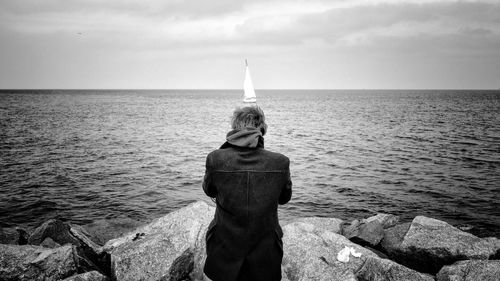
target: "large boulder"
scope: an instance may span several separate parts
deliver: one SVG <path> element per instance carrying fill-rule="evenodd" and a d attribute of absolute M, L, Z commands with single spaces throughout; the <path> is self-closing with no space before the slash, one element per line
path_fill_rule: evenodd
<path fill-rule="evenodd" d="M 283 227 L 284 237 L 283 235 L 284 255 L 282 264 L 285 277 L 291 281 L 319 280 L 326 280 L 330 281 L 341 280 L 356 280 L 355 274 L 362 266 L 367 257 L 376 257 L 376 255 L 368 250 L 358 245 L 353 243 L 343 236 L 327 230 L 322 227 L 310 223 L 300 222 L 293 222 Z M 358 257 L 349 254 L 349 261 L 343 262 L 337 259 L 339 252 L 343 251 L 346 247 L 350 247 L 362 255 Z"/>
<path fill-rule="evenodd" d="M 368 257 L 363 265 L 360 270 L 356 271 L 356 276 L 358 280 L 369 281 L 405 281 L 409 280 L 418 281 L 434 281 L 434 277 L 430 275 L 420 273 L 416 271 L 399 264 L 387 259 Z"/>
<path fill-rule="evenodd" d="M 494 259 L 496 260 L 500 259 L 500 239 L 499 239 L 495 237 L 486 237 L 488 238 L 484 238 L 492 247 L 495 251 L 495 254 L 491 255 L 490 258 L 490 259 Z"/>
<path fill-rule="evenodd" d="M 380 245 L 388 252 L 390 256 L 398 262 L 419 271 L 434 274 L 438 272 L 443 265 L 451 264 L 459 260 L 470 259 L 487 259 L 496 253 L 496 249 L 490 240 L 482 239 L 458 229 L 445 222 L 422 216 L 416 216 L 406 232 L 406 225 L 390 228 L 385 231 L 386 236 Z"/>
<path fill-rule="evenodd" d="M 204 202 L 199 201 L 157 219 L 146 225 L 140 227 L 122 237 L 108 241 L 102 249 L 110 254 L 111 262 L 111 275 L 113 279 L 126 281 L 131 280 L 180 280 L 190 278 L 194 280 L 203 280 L 202 266 L 206 257 L 205 248 L 205 234 L 208 226 L 213 217 L 215 209 Z"/>
<path fill-rule="evenodd" d="M 59 245 L 71 244 L 76 246 L 77 252 L 78 263 L 80 267 L 80 271 L 84 271 L 99 270 L 108 274 L 107 269 L 108 267 L 106 263 L 107 258 L 101 250 L 101 247 L 89 239 L 84 229 L 78 226 L 69 224 L 57 219 L 50 219 L 34 230 L 27 242 L 32 245 L 40 245 L 53 248 Z"/>
<path fill-rule="evenodd" d="M 0 244 L 8 244 L 19 245 L 23 245 L 27 244 L 27 240 L 29 236 L 27 232 L 24 230 L 20 228 L 4 228 L 0 227 Z"/>
<path fill-rule="evenodd" d="M 91 239 L 91 235 L 87 232 L 85 228 L 81 226 L 73 224 L 69 225 L 69 232 L 72 237 L 76 238 L 78 242 L 76 243 L 82 246 L 83 246 L 91 248 L 94 252 L 99 253 L 102 251 L 102 247 L 96 243 Z"/>
<path fill-rule="evenodd" d="M 343 225 L 346 223 L 342 220 L 337 218 L 315 217 L 306 217 L 302 218 L 299 218 L 293 221 L 296 222 L 301 222 L 314 225 L 315 226 L 329 231 L 335 233 L 340 234 L 342 231 Z"/>
<path fill-rule="evenodd" d="M 110 280 L 108 278 L 97 271 L 89 271 L 91 272 L 87 272 L 72 276 L 67 278 L 61 281 L 106 281 Z"/>
<path fill-rule="evenodd" d="M 392 227 L 398 224 L 399 220 L 399 217 L 391 214 L 378 213 L 377 215 L 368 218 L 364 220 L 367 223 L 374 222 L 372 221 L 377 221 L 382 227 L 384 229 Z"/>
<path fill-rule="evenodd" d="M 37 246 L 25 245 L 21 246 L 15 245 L 6 245 L 0 244 L 0 280 L 44 280 L 48 281 L 64 279 L 77 273 L 77 267 L 76 251 L 73 245 L 68 245 L 53 249 Z"/>
<path fill-rule="evenodd" d="M 400 248 L 405 236 L 407 233 L 411 225 L 411 222 L 408 222 L 391 227 L 384 230 L 384 237 L 381 241 L 380 246 L 382 250 L 383 250 L 392 257 L 396 258 L 399 253 L 398 251 Z"/>
<path fill-rule="evenodd" d="M 49 248 L 56 248 L 61 246 L 61 245 L 54 241 L 49 237 L 48 237 L 44 239 L 42 243 L 38 244 L 41 246 Z"/>
<path fill-rule="evenodd" d="M 77 248 L 78 257 L 83 271 L 87 271 L 98 270 L 106 274 L 106 275 L 110 275 L 109 257 L 106 253 L 102 251 L 102 247 L 93 242 L 88 236 L 89 236 L 85 229 L 77 225 L 70 225 L 69 231 L 72 237 L 76 238 L 77 242 L 76 244 Z"/>
<path fill-rule="evenodd" d="M 373 220 L 369 221 L 365 220 L 360 221 L 355 219 L 350 225 L 343 227 L 342 234 L 353 242 L 362 245 L 367 245 L 374 246 L 378 245 L 384 236 L 383 225 L 377 220 Z"/>
<path fill-rule="evenodd" d="M 500 260 L 466 260 L 464 261 L 459 261 L 451 265 L 443 267 L 436 276 L 438 281 L 496 281 L 500 280 Z"/>
<path fill-rule="evenodd" d="M 50 219 L 42 224 L 41 226 L 37 227 L 31 235 L 28 240 L 28 244 L 33 245 L 40 245 L 48 236 L 55 242 L 61 245 L 68 244 L 79 245 L 79 240 L 72 236 L 70 232 L 70 228 L 69 224 L 57 219 Z"/>
<path fill-rule="evenodd" d="M 134 220 L 130 218 L 126 217 L 119 217 L 114 219 L 103 219 L 95 221 L 89 224 L 83 225 L 83 227 L 91 240 L 98 245 L 102 246 L 108 241 L 112 239 L 118 238 L 129 232 L 130 232 L 139 227 L 145 225 L 145 223 L 140 221 Z"/>

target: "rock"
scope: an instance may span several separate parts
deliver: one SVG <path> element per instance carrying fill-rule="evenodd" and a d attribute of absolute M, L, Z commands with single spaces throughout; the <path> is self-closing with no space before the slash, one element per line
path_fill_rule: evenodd
<path fill-rule="evenodd" d="M 358 280 L 365 281 L 404 281 L 408 280 L 421 281 L 434 281 L 434 279 L 431 275 L 423 274 L 387 259 L 376 258 L 372 257 L 368 257 L 363 265 L 360 270 L 356 272 L 356 276 Z"/>
<path fill-rule="evenodd" d="M 489 259 L 493 259 L 497 260 L 500 259 L 500 239 L 499 239 L 495 237 L 486 237 L 488 238 L 484 238 L 491 246 L 494 250 L 495 253 L 492 255 L 490 255 Z"/>
<path fill-rule="evenodd" d="M 28 240 L 29 244 L 36 245 L 43 245 L 51 247 L 59 245 L 70 244 L 76 246 L 77 252 L 76 258 L 78 259 L 79 271 L 87 271 L 98 270 L 106 274 L 109 274 L 109 263 L 107 260 L 106 254 L 102 252 L 101 247 L 96 244 L 87 237 L 84 229 L 78 226 L 68 224 L 60 220 L 54 219 L 50 219 L 37 228 L 35 230 Z"/>
<path fill-rule="evenodd" d="M 87 272 L 69 277 L 61 281 L 108 281 L 108 278 L 97 271 L 89 271 L 91 272 Z"/>
<path fill-rule="evenodd" d="M 77 245 L 77 251 L 80 267 L 82 271 L 91 271 L 98 270 L 106 274 L 106 275 L 110 275 L 110 269 L 109 258 L 106 253 L 102 251 L 102 248 L 87 237 L 85 231 L 82 227 L 75 225 L 69 225 L 69 231 L 70 235 L 77 240 L 76 247 Z"/>
<path fill-rule="evenodd" d="M 466 260 L 464 261 L 459 261 L 451 265 L 443 267 L 436 276 L 438 281 L 496 281 L 500 280 L 500 260 Z"/>
<path fill-rule="evenodd" d="M 101 247 L 91 239 L 91 234 L 83 227 L 79 225 L 71 224 L 69 224 L 69 230 L 70 234 L 80 240 L 80 242 L 84 242 L 84 243 L 89 245 L 97 249 Z"/>
<path fill-rule="evenodd" d="M 339 234 L 341 233 L 343 227 L 344 221 L 340 219 L 336 218 L 311 217 L 307 217 L 303 218 L 299 218 L 293 221 L 296 222 L 301 222 L 311 224 L 315 226 L 320 227 L 331 232 Z"/>
<path fill-rule="evenodd" d="M 380 223 L 383 229 L 389 228 L 395 226 L 399 221 L 399 217 L 391 214 L 387 214 L 379 213 L 376 215 L 368 218 L 364 220 L 365 222 L 369 223 L 373 221 L 376 221 Z"/>
<path fill-rule="evenodd" d="M 285 273 L 284 268 L 282 265 L 281 270 L 281 274 L 282 276 L 281 281 L 290 281 L 287 276 L 286 271 Z M 203 281 L 205 281 L 204 279 Z"/>
<path fill-rule="evenodd" d="M 16 245 L 6 245 L 0 244 L 0 280 L 45 280 L 49 281 L 62 279 L 77 273 L 76 252 L 74 246 L 68 245 L 53 249 L 45 248 L 38 246 L 24 245 L 20 246 Z"/>
<path fill-rule="evenodd" d="M 19 243 L 19 234 L 17 230 L 12 228 L 0 228 L 0 244 L 9 244 L 18 245 Z"/>
<path fill-rule="evenodd" d="M 24 229 L 19 227 L 16 227 L 17 232 L 18 230 L 19 235 L 19 239 L 18 244 L 21 245 L 26 245 L 28 244 L 28 240 L 30 236 L 28 232 Z"/>
<path fill-rule="evenodd" d="M 23 245 L 27 244 L 28 234 L 24 229 L 20 228 L 4 228 L 0 227 L 0 244 L 8 244 L 19 245 Z"/>
<path fill-rule="evenodd" d="M 345 237 L 358 244 L 363 245 L 369 245 L 374 246 L 378 245 L 384 236 L 383 228 L 378 220 L 364 221 L 354 220 L 351 224 L 343 228 L 342 233 Z"/>
<path fill-rule="evenodd" d="M 400 263 L 414 269 L 419 271 L 433 274 L 437 273 L 442 266 L 454 263 L 455 261 L 467 259 L 487 259 L 496 252 L 492 242 L 462 231 L 452 226 L 445 222 L 422 216 L 416 216 L 412 222 L 408 230 L 402 239 L 401 243 L 399 243 L 400 235 L 404 234 L 404 229 L 390 233 L 391 237 L 387 237 L 388 231 L 381 246 L 388 251 L 390 256 Z"/>
<path fill-rule="evenodd" d="M 70 233 L 70 226 L 60 220 L 56 219 L 50 219 L 37 228 L 35 230 L 31 235 L 28 240 L 28 244 L 33 245 L 40 245 L 45 239 L 45 238 L 49 237 L 55 242 L 61 245 L 63 245 L 68 243 L 79 246 L 79 241 L 74 237 Z"/>
<path fill-rule="evenodd" d="M 61 245 L 52 240 L 50 237 L 48 237 L 44 239 L 42 243 L 40 243 L 40 247 L 41 246 L 49 248 L 56 248 L 61 246 Z"/>
<path fill-rule="evenodd" d="M 93 242 L 88 236 L 88 234 L 85 230 L 85 229 L 80 226 L 76 225 L 71 225 L 69 229 L 71 235 L 77 239 L 78 240 L 78 244 L 77 246 L 81 247 L 85 251 L 86 255 L 100 255 L 102 252 L 102 247 Z"/>
<path fill-rule="evenodd" d="M 295 222 L 284 226 L 283 231 L 284 256 L 282 264 L 286 279 L 295 281 L 316 280 L 327 280 L 331 281 L 340 280 L 356 280 L 355 274 L 363 264 L 366 257 L 376 257 L 376 255 L 368 250 L 358 245 L 353 243 L 343 236 L 332 232 L 313 224 L 301 222 Z M 337 255 L 346 247 L 352 247 L 356 252 L 361 253 L 361 257 L 355 257 L 351 254 L 348 262 L 344 263 L 337 260 Z"/>
<path fill-rule="evenodd" d="M 110 256 L 111 260 L 112 278 L 125 281 L 130 280 L 172 280 L 189 272 L 190 280 L 203 280 L 203 267 L 206 256 L 205 249 L 205 235 L 207 228 L 213 217 L 215 209 L 204 202 L 199 201 L 157 219 L 119 238 L 108 241 L 103 248 Z"/>
<path fill-rule="evenodd" d="M 404 238 L 410 227 L 411 223 L 407 223 L 401 224 L 384 230 L 384 237 L 381 241 L 380 245 L 382 249 L 392 257 L 396 257 L 399 253 L 398 251 Z"/>
<path fill-rule="evenodd" d="M 102 246 L 108 241 L 122 236 L 127 233 L 132 231 L 137 228 L 144 225 L 145 223 L 125 217 L 121 217 L 110 220 L 111 219 L 104 219 L 92 222 L 83 226 L 88 237 L 95 243 Z"/>
<path fill-rule="evenodd" d="M 384 253 L 377 249 L 373 248 L 369 246 L 364 246 L 364 248 L 365 248 L 377 255 L 379 257 L 383 259 L 389 259 L 389 257 Z"/>
<path fill-rule="evenodd" d="M 170 267 L 167 281 L 168 280 L 190 280 L 190 274 L 194 267 L 194 254 L 192 249 L 189 248 L 183 252 L 180 256 L 175 259 Z"/>

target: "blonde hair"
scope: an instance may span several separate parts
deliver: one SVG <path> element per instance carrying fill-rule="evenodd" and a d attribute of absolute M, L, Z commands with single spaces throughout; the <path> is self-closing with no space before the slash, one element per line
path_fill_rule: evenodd
<path fill-rule="evenodd" d="M 265 122 L 265 117 L 264 113 L 261 108 L 255 105 L 256 106 L 249 106 L 240 108 L 236 108 L 233 113 L 231 120 L 231 125 L 232 129 L 242 129 L 246 127 L 252 127 L 260 130 L 263 136 L 267 131 L 267 125 Z"/>

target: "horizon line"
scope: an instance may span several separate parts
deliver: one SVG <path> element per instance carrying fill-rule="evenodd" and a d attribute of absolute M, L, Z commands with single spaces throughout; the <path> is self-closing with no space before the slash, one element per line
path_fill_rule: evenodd
<path fill-rule="evenodd" d="M 35 90 L 58 91 L 93 91 L 156 91 L 194 91 L 192 90 L 201 91 L 243 91 L 243 89 L 237 88 L 0 88 L 0 91 L 26 91 Z M 429 88 L 263 88 L 261 89 L 255 89 L 255 91 L 270 91 L 274 90 L 293 91 L 307 90 L 324 91 L 359 91 L 365 90 L 370 91 L 374 90 L 395 91 L 401 91 L 416 90 L 420 91 L 439 90 L 479 90 L 500 91 L 500 88 Z"/>

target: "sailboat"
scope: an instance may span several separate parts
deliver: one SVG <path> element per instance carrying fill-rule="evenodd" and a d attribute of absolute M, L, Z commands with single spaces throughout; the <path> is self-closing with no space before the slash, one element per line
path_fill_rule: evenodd
<path fill-rule="evenodd" d="M 247 60 L 245 58 L 245 70 L 244 87 L 243 104 L 246 106 L 255 105 L 256 103 L 256 96 L 252 81 L 250 74 L 250 73 Z"/>

